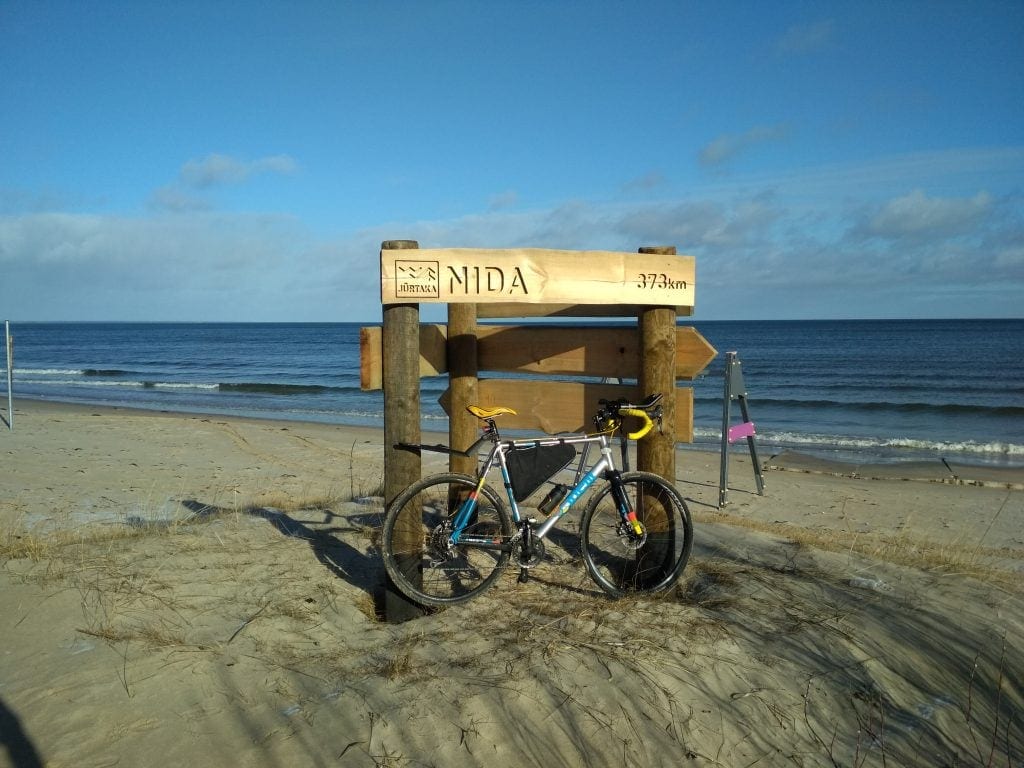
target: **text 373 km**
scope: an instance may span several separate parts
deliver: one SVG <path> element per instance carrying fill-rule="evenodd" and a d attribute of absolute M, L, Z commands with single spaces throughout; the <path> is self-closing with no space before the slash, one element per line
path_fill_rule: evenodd
<path fill-rule="evenodd" d="M 685 290 L 689 284 L 684 280 L 674 279 L 664 273 L 640 273 L 638 277 L 637 287 L 641 289 L 666 289 Z"/>

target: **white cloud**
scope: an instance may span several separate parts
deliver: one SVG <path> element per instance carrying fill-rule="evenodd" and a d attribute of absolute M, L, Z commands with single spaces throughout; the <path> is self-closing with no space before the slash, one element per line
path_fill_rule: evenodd
<path fill-rule="evenodd" d="M 771 230 L 784 213 L 777 208 L 769 194 L 753 197 L 737 196 L 726 200 L 696 199 L 667 204 L 650 204 L 633 207 L 622 211 L 615 221 L 615 227 L 621 233 L 640 243 L 661 242 L 675 244 L 681 248 L 739 248 L 769 241 Z"/>
<path fill-rule="evenodd" d="M 294 159 L 286 155 L 271 156 L 249 161 L 242 160 L 226 155 L 213 153 L 200 160 L 188 160 L 180 171 L 179 178 L 184 185 L 197 189 L 205 189 L 216 186 L 244 183 L 253 176 L 268 173 L 287 175 L 294 173 L 298 167 Z"/>
<path fill-rule="evenodd" d="M 622 185 L 622 191 L 627 192 L 647 192 L 667 185 L 667 178 L 660 172 L 654 170 L 642 175 L 628 181 Z"/>
<path fill-rule="evenodd" d="M 716 138 L 700 150 L 698 157 L 700 164 L 707 167 L 720 166 L 732 160 L 738 155 L 758 145 L 783 140 L 790 134 L 788 126 L 781 124 L 776 125 L 756 126 L 741 134 L 725 134 Z"/>
<path fill-rule="evenodd" d="M 952 198 L 930 197 L 922 189 L 916 189 L 908 194 L 891 200 L 872 213 L 854 228 L 854 233 L 863 237 L 876 237 L 890 239 L 913 237 L 950 237 L 975 232 L 978 224 L 991 212 L 993 200 L 987 192 L 982 191 L 970 198 Z"/>
<path fill-rule="evenodd" d="M 0 263 L 7 274 L 18 277 L 0 286 L 0 302 L 14 315 L 30 319 L 173 319 L 181 317 L 255 319 L 276 311 L 284 319 L 301 308 L 291 302 L 280 286 L 292 277 L 312 289 L 325 284 L 349 265 L 331 259 L 293 220 L 279 215 L 180 214 L 136 218 L 70 214 L 37 214 L 0 218 Z"/>
<path fill-rule="evenodd" d="M 1024 274 L 1024 243 L 1019 242 L 1015 243 L 1008 243 L 996 250 L 994 254 L 994 263 L 998 269 L 1003 270 L 1009 273 Z"/>
<path fill-rule="evenodd" d="M 208 201 L 187 192 L 180 185 L 170 184 L 156 189 L 152 194 L 149 201 L 150 207 L 158 211 L 181 212 L 193 212 L 211 210 L 212 206 Z"/>
<path fill-rule="evenodd" d="M 158 212 L 191 213 L 211 210 L 214 206 L 201 195 L 219 187 L 242 185 L 257 176 L 267 174 L 290 175 L 298 171 L 298 166 L 294 159 L 286 155 L 269 156 L 249 161 L 242 160 L 226 155 L 214 153 L 198 160 L 194 159 L 187 161 L 181 168 L 177 179 L 173 182 L 157 188 L 151 195 L 148 202 L 150 208 Z"/>

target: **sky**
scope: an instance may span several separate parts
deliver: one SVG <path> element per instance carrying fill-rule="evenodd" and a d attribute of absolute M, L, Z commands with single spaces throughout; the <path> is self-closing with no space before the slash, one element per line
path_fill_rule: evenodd
<path fill-rule="evenodd" d="M 632 252 L 641 246 L 670 245 L 696 258 L 696 319 L 1024 317 L 1024 2 L 920 2 L 777 2 L 315 1 L 0 0 L 0 317 L 16 321 L 374 321 L 380 318 L 379 251 L 383 240 L 411 239 L 426 247 L 595 249 Z"/>

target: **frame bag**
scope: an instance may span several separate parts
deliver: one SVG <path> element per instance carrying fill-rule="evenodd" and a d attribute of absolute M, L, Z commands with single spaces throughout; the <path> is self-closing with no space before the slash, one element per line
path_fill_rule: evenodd
<path fill-rule="evenodd" d="M 520 502 L 526 499 L 546 481 L 573 461 L 576 456 L 576 450 L 573 445 L 562 443 L 553 445 L 524 447 L 516 448 L 505 456 L 515 500 Z"/>

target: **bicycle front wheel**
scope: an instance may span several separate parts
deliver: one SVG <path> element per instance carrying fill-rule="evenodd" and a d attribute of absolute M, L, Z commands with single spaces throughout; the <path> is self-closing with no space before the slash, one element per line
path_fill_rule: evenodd
<path fill-rule="evenodd" d="M 675 583 L 684 569 L 692 547 L 692 525 L 689 511 L 683 498 L 675 488 L 657 475 L 645 472 L 633 472 L 621 475 L 625 497 L 643 527 L 644 534 L 638 537 L 622 519 L 611 482 L 601 488 L 588 504 L 581 521 L 581 532 L 583 555 L 589 575 L 606 592 L 615 597 L 636 593 L 647 593 L 665 590 Z"/>
<path fill-rule="evenodd" d="M 495 547 L 508 544 L 513 532 L 513 526 L 507 510 L 497 495 L 485 485 L 477 499 L 477 505 L 468 527 L 462 532 L 463 536 L 489 539 L 490 547 L 467 545 L 448 546 L 454 518 L 464 500 L 475 491 L 477 482 L 472 476 L 459 474 L 442 474 L 424 478 L 403 491 L 390 506 L 385 518 L 382 534 L 382 551 L 385 568 L 394 585 L 413 601 L 428 606 L 443 606 L 463 602 L 479 595 L 492 586 L 509 560 L 508 546 L 504 551 Z"/>

